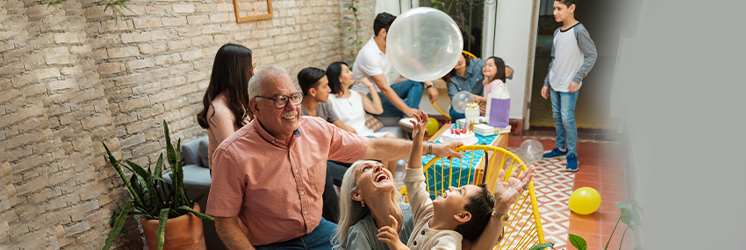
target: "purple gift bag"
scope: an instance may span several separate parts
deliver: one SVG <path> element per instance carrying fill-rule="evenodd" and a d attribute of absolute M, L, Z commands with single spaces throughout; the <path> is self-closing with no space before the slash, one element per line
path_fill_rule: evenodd
<path fill-rule="evenodd" d="M 503 99 L 491 98 L 490 102 L 490 106 L 488 108 L 489 112 L 489 116 L 488 125 L 493 127 L 504 128 L 509 125 L 510 101 L 510 99 Z"/>

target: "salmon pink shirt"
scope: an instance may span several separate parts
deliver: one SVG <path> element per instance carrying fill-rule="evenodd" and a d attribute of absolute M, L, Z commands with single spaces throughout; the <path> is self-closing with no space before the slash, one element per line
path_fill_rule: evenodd
<path fill-rule="evenodd" d="M 322 198 L 326 175 L 326 160 L 350 162 L 360 159 L 368 148 L 368 139 L 342 130 L 320 118 L 300 116 L 299 125 L 288 145 L 268 133 L 259 122 L 255 119 L 222 142 L 213 155 L 212 182 L 206 210 L 208 214 L 219 217 L 238 217 L 243 231 L 253 245 L 264 245 L 286 241 L 308 234 L 319 224 L 322 217 Z"/>

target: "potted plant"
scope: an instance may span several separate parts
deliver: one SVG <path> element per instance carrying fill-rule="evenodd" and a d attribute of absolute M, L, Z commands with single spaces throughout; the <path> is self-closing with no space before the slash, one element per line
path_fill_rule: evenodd
<path fill-rule="evenodd" d="M 145 169 L 133 162 L 127 160 L 125 165 L 116 159 L 104 142 L 108 160 L 118 173 L 133 198 L 125 202 L 122 211 L 115 211 L 112 217 L 112 227 L 105 242 L 103 249 L 108 250 L 116 239 L 119 233 L 128 233 L 122 229 L 126 218 L 131 215 L 139 215 L 149 249 L 164 249 L 164 244 L 167 249 L 206 249 L 205 245 L 201 219 L 215 220 L 212 216 L 200 213 L 197 203 L 204 195 L 203 194 L 193 200 L 187 196 L 183 183 L 183 172 L 181 164 L 178 160 L 180 145 L 180 138 L 175 149 L 172 145 L 167 124 L 164 119 L 163 124 L 166 142 L 167 160 L 172 171 L 169 175 L 173 183 L 168 183 L 161 178 L 163 166 L 163 154 L 160 155 L 153 172 L 149 167 Z M 126 177 L 123 168 L 129 170 L 132 174 L 131 178 Z"/>

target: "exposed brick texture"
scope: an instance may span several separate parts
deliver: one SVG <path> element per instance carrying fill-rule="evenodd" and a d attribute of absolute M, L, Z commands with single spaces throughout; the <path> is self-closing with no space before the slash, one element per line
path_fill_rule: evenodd
<path fill-rule="evenodd" d="M 169 122 L 173 138 L 180 138 L 185 142 L 205 135 L 205 131 L 197 125 L 195 115 L 201 108 L 201 100 L 208 83 L 213 59 L 218 48 L 227 42 L 241 44 L 251 48 L 259 65 L 275 65 L 285 67 L 294 79 L 301 68 L 312 66 L 324 69 L 329 63 L 340 60 L 353 63 L 349 52 L 355 48 L 350 40 L 352 20 L 348 0 L 273 0 L 274 18 L 236 24 L 232 0 L 183 1 L 161 0 L 132 0 L 127 5 L 133 12 L 125 11 L 129 18 L 118 21 L 96 0 L 68 0 L 63 4 L 47 8 L 46 1 L 5 0 L 0 3 L 0 141 L 0 225 L 0 249 L 101 249 L 108 232 L 110 215 L 130 196 L 114 170 L 105 160 L 102 142 L 108 145 L 117 158 L 130 160 L 144 166 L 153 165 L 164 148 L 161 120 Z M 372 34 L 375 0 L 363 0 L 359 4 L 361 20 L 358 41 L 366 42 Z M 144 249 L 137 220 L 131 219 L 124 227 L 133 233 L 119 236 L 114 249 Z"/>

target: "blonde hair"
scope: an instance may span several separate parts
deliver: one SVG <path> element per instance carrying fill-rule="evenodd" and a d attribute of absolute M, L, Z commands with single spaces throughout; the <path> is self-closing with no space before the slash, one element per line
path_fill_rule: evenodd
<path fill-rule="evenodd" d="M 340 215 L 337 228 L 334 235 L 331 240 L 334 246 L 333 249 L 342 249 L 342 244 L 345 240 L 348 233 L 349 228 L 362 219 L 370 213 L 368 207 L 363 207 L 360 202 L 353 200 L 351 196 L 352 191 L 358 190 L 357 177 L 355 174 L 355 170 L 366 163 L 371 162 L 370 160 L 360 160 L 355 162 L 352 166 L 347 169 L 344 175 L 340 189 L 339 206 L 340 204 Z M 398 201 L 398 197 L 394 197 L 394 201 Z M 391 193 L 394 195 L 395 191 Z"/>

